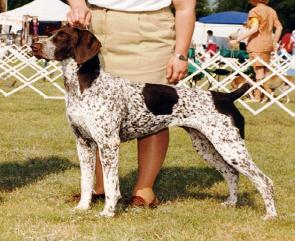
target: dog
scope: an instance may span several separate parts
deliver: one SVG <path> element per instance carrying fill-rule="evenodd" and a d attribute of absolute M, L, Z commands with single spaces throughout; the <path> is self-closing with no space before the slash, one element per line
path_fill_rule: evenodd
<path fill-rule="evenodd" d="M 37 58 L 61 61 L 64 75 L 66 112 L 69 121 L 77 140 L 77 148 L 81 170 L 81 199 L 76 208 L 80 210 L 89 209 L 93 187 L 96 155 L 95 154 L 98 147 L 104 177 L 105 205 L 100 215 L 106 217 L 114 217 L 116 204 L 120 197 L 118 168 L 120 143 L 154 133 L 171 126 L 179 126 L 185 128 L 192 140 L 193 146 L 206 160 L 222 174 L 229 186 L 229 196 L 223 205 L 235 205 L 237 201 L 238 172 L 246 175 L 262 195 L 266 208 L 265 220 L 277 216 L 274 202 L 273 183 L 270 178 L 263 174 L 252 161 L 244 142 L 244 119 L 242 115 L 233 103 L 236 99 L 240 97 L 250 88 L 250 84 L 245 84 L 239 89 L 231 93 L 222 93 L 167 86 L 165 85 L 132 83 L 124 78 L 114 76 L 104 71 L 100 68 L 98 55 L 101 45 L 94 35 L 88 31 L 67 26 L 57 32 L 49 40 L 32 44 L 32 50 Z"/>
<path fill-rule="evenodd" d="M 262 86 L 265 90 L 268 93 L 273 96 L 275 91 L 278 90 L 282 93 L 283 93 L 290 88 L 290 84 L 289 86 L 282 78 L 277 75 L 273 75 L 273 76 L 263 83 Z M 244 84 L 246 83 L 246 79 L 242 76 L 240 75 L 236 77 L 235 77 L 231 83 L 231 86 L 232 90 L 235 90 L 239 88 Z M 290 82 L 294 84 L 295 84 L 295 80 L 294 76 L 285 76 L 286 79 Z M 288 94 L 286 96 L 286 101 L 287 105 L 290 101 L 290 98 Z M 254 97 L 250 92 L 249 94 L 251 99 L 254 99 Z M 264 95 L 263 102 L 267 100 L 267 97 L 265 96 Z M 264 78 L 267 78 L 268 74 L 267 76 Z"/>

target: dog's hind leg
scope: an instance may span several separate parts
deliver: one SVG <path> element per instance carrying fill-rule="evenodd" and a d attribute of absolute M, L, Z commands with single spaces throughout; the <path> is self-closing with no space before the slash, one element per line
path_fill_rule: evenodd
<path fill-rule="evenodd" d="M 226 163 L 221 156 L 207 138 L 197 130 L 190 128 L 186 128 L 186 129 L 190 136 L 194 147 L 199 154 L 212 166 L 216 168 L 222 175 L 226 181 L 228 185 L 229 189 L 229 196 L 225 202 L 221 205 L 226 205 L 235 206 L 237 201 L 238 183 L 239 177 L 238 172 L 231 166 Z"/>
<path fill-rule="evenodd" d="M 76 209 L 81 210 L 87 210 L 90 206 L 91 198 L 93 189 L 94 175 L 95 168 L 96 154 L 95 156 L 96 150 L 96 146 L 94 142 L 91 142 L 84 140 L 80 137 L 81 138 L 77 138 L 77 149 L 80 162 L 81 176 L 81 198 L 79 203 L 76 208 Z"/>
<path fill-rule="evenodd" d="M 203 129 L 204 133 L 216 149 L 227 163 L 243 174 L 249 178 L 263 197 L 266 209 L 266 215 L 264 218 L 265 220 L 277 216 L 274 201 L 273 183 L 271 179 L 264 174 L 255 164 L 252 160 L 245 146 L 244 140 L 240 136 L 238 129 L 234 126 L 229 123 L 226 123 L 222 121 L 213 121 L 214 127 L 213 129 L 209 127 Z"/>

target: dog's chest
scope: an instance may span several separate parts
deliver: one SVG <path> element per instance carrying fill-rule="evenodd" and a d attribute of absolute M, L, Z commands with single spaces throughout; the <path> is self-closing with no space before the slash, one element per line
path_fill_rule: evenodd
<path fill-rule="evenodd" d="M 89 98 L 90 93 L 81 93 L 81 92 L 78 80 L 77 72 L 78 68 L 76 63 L 72 60 L 68 60 L 63 62 L 64 81 L 67 92 L 65 100 L 66 102 L 66 114 L 68 118 L 70 124 L 76 134 L 81 135 L 86 138 L 91 138 L 91 134 L 87 124 L 93 120 L 91 120 L 92 116 L 89 112 L 89 107 L 91 104 L 91 98 Z"/>
<path fill-rule="evenodd" d="M 88 123 L 91 122 L 91 117 L 87 112 L 84 105 L 78 101 L 72 100 L 71 99 L 67 105 L 67 109 L 66 113 L 70 124 L 76 134 L 78 134 L 85 138 L 92 138 L 91 132 L 90 131 L 88 127 Z"/>

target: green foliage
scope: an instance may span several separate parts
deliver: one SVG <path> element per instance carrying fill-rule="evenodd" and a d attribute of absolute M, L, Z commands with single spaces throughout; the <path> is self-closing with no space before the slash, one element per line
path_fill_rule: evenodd
<path fill-rule="evenodd" d="M 250 8 L 250 6 L 247 1 L 243 1 L 229 0 L 221 0 L 217 1 L 215 12 L 231 11 L 238 11 L 247 12 Z"/>
<path fill-rule="evenodd" d="M 281 21 L 285 29 L 285 31 L 291 31 L 295 29 L 295 0 L 283 0 L 279 1 L 271 0 L 270 2 L 270 6 L 271 6 L 276 10 Z"/>
<path fill-rule="evenodd" d="M 196 14 L 197 18 L 204 16 L 205 16 L 212 13 L 212 11 L 208 2 L 208 0 L 199 0 L 197 1 L 196 10 Z"/>
<path fill-rule="evenodd" d="M 23 5 L 31 2 L 34 0 L 9 0 L 8 3 L 8 10 L 10 10 L 23 6 Z"/>

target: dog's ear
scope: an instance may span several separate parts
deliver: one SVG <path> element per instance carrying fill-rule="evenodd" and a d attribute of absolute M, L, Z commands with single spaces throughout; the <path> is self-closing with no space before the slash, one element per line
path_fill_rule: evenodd
<path fill-rule="evenodd" d="M 84 63 L 93 57 L 98 54 L 101 47 L 101 43 L 99 41 L 92 33 L 87 30 L 82 30 L 78 29 L 78 36 L 76 45 L 74 48 L 74 56 L 77 63 L 80 64 Z"/>

